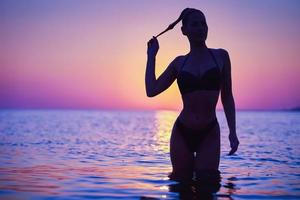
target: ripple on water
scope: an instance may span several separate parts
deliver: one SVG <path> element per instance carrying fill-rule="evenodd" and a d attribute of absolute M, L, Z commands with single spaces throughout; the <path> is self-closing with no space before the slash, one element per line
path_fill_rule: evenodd
<path fill-rule="evenodd" d="M 125 198 L 132 199 L 178 199 L 184 197 L 188 199 L 195 199 L 204 193 L 210 197 L 224 199 L 300 199 L 299 169 L 300 163 L 299 149 L 300 143 L 299 137 L 300 123 L 299 113 L 281 112 L 237 112 L 237 130 L 240 140 L 240 148 L 234 156 L 226 156 L 229 151 L 228 130 L 226 119 L 224 113 L 218 112 L 218 119 L 221 129 L 221 153 L 220 169 L 222 178 L 220 183 L 212 186 L 205 185 L 200 188 L 183 185 L 168 179 L 168 175 L 172 170 L 169 152 L 169 142 L 171 130 L 178 113 L 166 111 L 153 112 L 115 111 L 80 111 L 14 110 L 14 111 L 0 111 L 0 199 L 10 199 L 23 197 L 30 199 L 45 199 L 49 198 L 72 199 L 100 198 L 113 199 Z"/>

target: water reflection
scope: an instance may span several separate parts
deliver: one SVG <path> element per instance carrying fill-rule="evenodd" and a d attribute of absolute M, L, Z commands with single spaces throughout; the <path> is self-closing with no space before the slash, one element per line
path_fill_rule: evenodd
<path fill-rule="evenodd" d="M 179 182 L 175 184 L 170 184 L 169 187 L 169 191 L 171 192 L 175 192 L 179 193 L 179 198 L 182 199 L 214 199 L 221 186 L 220 180 L 218 180 L 213 181 L 199 181 L 183 182 Z"/>
<path fill-rule="evenodd" d="M 178 114 L 174 112 L 168 111 L 156 111 L 155 113 L 155 117 L 154 128 L 155 126 L 157 131 L 155 135 L 156 136 L 154 136 L 156 140 L 156 144 L 154 146 L 154 150 L 163 152 L 164 153 L 169 153 L 169 145 L 171 133 L 172 128 L 175 122 L 175 120 Z"/>
<path fill-rule="evenodd" d="M 184 184 L 169 180 L 168 174 L 171 170 L 171 165 L 169 151 L 169 143 L 171 131 L 178 113 L 166 111 L 152 112 L 109 112 L 71 111 L 1 111 L 0 118 L 0 199 L 50 199 L 58 196 L 62 199 L 78 199 L 97 198 L 114 199 L 123 198 L 134 199 L 138 197 L 144 199 L 240 199 L 300 199 L 299 174 L 300 159 L 299 152 L 300 141 L 299 137 L 300 127 L 299 114 L 289 113 L 237 113 L 239 122 L 237 127 L 241 137 L 241 148 L 236 156 L 226 156 L 228 149 L 228 132 L 224 115 L 217 116 L 221 124 L 222 150 L 220 168 L 222 180 L 214 183 L 200 183 Z M 293 122 L 293 126 L 288 123 L 282 124 L 283 120 Z"/>

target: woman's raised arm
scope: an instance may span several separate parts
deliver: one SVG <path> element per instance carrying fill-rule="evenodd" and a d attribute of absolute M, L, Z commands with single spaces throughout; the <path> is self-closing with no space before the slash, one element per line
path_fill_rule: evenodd
<path fill-rule="evenodd" d="M 156 55 L 159 48 L 159 45 L 157 40 L 154 36 L 148 43 L 147 58 L 147 63 L 146 67 L 145 80 L 146 92 L 148 97 L 153 97 L 159 94 L 168 88 L 173 83 L 176 78 L 176 69 L 177 57 L 170 63 L 164 72 L 160 75 L 158 79 L 156 79 L 155 72 L 155 67 Z"/>

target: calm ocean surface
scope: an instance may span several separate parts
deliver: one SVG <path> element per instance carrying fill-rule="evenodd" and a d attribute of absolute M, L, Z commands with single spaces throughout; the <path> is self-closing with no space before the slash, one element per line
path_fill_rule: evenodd
<path fill-rule="evenodd" d="M 200 197 L 203 192 L 198 192 L 191 186 L 183 186 L 174 181 L 170 181 L 167 175 L 172 170 L 169 154 L 169 142 L 171 130 L 174 122 L 179 113 L 171 111 L 118 111 L 40 110 L 0 110 L 0 199 L 93 199 L 97 198 L 110 199 L 172 199 Z M 225 155 L 229 152 L 228 129 L 223 111 L 217 113 L 221 129 L 221 156 L 220 169 L 222 178 L 219 189 L 210 193 L 214 199 L 300 199 L 300 112 L 237 112 L 237 132 L 240 142 L 239 151 L 233 156 Z"/>

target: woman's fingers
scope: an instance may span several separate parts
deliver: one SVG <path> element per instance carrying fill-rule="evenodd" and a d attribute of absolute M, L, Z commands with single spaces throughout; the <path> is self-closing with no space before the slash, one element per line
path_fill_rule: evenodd
<path fill-rule="evenodd" d="M 157 38 L 153 36 L 152 41 L 157 44 L 158 44 L 158 42 Z"/>
<path fill-rule="evenodd" d="M 237 147 L 235 147 L 231 149 L 228 155 L 232 155 L 233 154 L 237 151 Z"/>
<path fill-rule="evenodd" d="M 231 139 L 230 144 L 231 149 L 228 155 L 232 155 L 233 154 L 237 151 L 239 144 L 239 142 L 237 138 L 233 138 L 235 139 Z"/>
<path fill-rule="evenodd" d="M 155 55 L 157 54 L 159 48 L 159 44 L 157 38 L 153 36 L 148 42 L 147 44 L 148 48 L 147 46 L 148 49 L 147 52 L 152 54 Z"/>
<path fill-rule="evenodd" d="M 148 41 L 149 44 L 150 42 L 150 44 L 154 42 L 158 42 L 157 38 L 154 36 Z"/>
<path fill-rule="evenodd" d="M 228 155 L 232 155 L 234 152 L 232 148 L 229 153 L 228 154 Z"/>
<path fill-rule="evenodd" d="M 147 44 L 149 46 L 147 47 L 155 46 L 153 47 L 158 47 L 159 46 L 158 41 L 153 35 L 153 38 L 149 40 Z"/>
<path fill-rule="evenodd" d="M 232 154 L 236 152 L 237 151 L 238 145 L 237 145 L 233 146 L 233 148 L 231 150 Z"/>
<path fill-rule="evenodd" d="M 153 39 L 151 39 L 148 41 L 148 45 L 152 45 L 153 43 Z"/>

